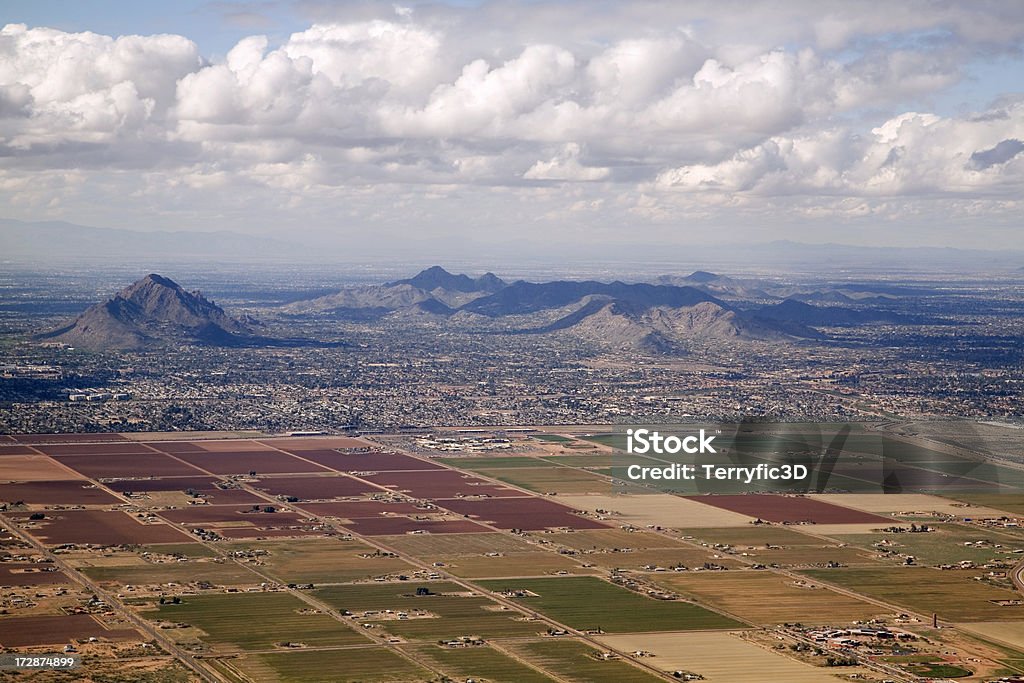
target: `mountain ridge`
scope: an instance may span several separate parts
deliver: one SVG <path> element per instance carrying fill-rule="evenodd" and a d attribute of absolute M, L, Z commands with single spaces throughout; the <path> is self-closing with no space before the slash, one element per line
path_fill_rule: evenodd
<path fill-rule="evenodd" d="M 78 347 L 94 350 L 118 349 L 125 350 L 138 350 L 175 343 L 189 343 L 213 345 L 236 345 L 254 336 L 248 325 L 228 315 L 224 310 L 197 291 L 189 292 L 169 278 L 151 273 L 121 290 L 109 299 L 90 307 L 66 326 L 39 335 L 37 339 L 63 342 Z"/>

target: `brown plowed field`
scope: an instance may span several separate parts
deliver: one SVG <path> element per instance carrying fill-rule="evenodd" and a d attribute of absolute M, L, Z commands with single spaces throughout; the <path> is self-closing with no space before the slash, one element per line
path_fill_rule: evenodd
<path fill-rule="evenodd" d="M 401 454 L 393 453 L 370 453 L 344 454 L 331 450 L 305 450 L 291 449 L 298 455 L 304 458 L 341 472 L 378 472 L 402 470 L 442 470 L 441 466 Z"/>
<path fill-rule="evenodd" d="M 0 457 L 14 455 L 39 455 L 38 451 L 28 446 L 14 445 L 0 445 Z"/>
<path fill-rule="evenodd" d="M 176 454 L 186 452 L 204 452 L 205 450 L 198 443 L 192 442 L 150 442 L 146 444 L 165 453 Z"/>
<path fill-rule="evenodd" d="M 262 443 L 286 450 L 293 451 L 302 451 L 343 448 L 364 448 L 372 444 L 355 438 L 347 437 L 298 437 L 285 439 L 261 439 Z"/>
<path fill-rule="evenodd" d="M 377 501 L 367 501 L 363 502 L 335 502 L 303 504 L 300 508 L 316 515 L 352 519 L 380 517 L 387 513 L 400 515 L 409 514 L 429 514 L 430 511 L 417 508 L 414 503 L 392 503 Z"/>
<path fill-rule="evenodd" d="M 84 488 L 90 484 L 87 480 L 67 480 L 65 481 L 42 481 L 0 484 L 0 501 L 11 503 L 21 501 L 27 504 L 48 505 L 114 505 L 124 502 L 98 487 Z"/>
<path fill-rule="evenodd" d="M 10 563 L 1 563 L 0 568 L 0 586 L 30 586 L 68 583 L 68 578 L 62 571 L 42 571 L 46 569 L 55 569 L 54 564 Z"/>
<path fill-rule="evenodd" d="M 210 476 L 197 476 L 195 477 L 170 477 L 155 479 L 138 479 L 113 481 L 107 484 L 111 489 L 121 492 L 164 491 L 184 491 L 190 488 L 198 491 L 213 488 L 218 479 Z"/>
<path fill-rule="evenodd" d="M 828 524 L 891 523 L 890 519 L 869 513 L 835 505 L 811 498 L 761 494 L 749 495 L 710 495 L 690 497 L 691 500 L 768 521 L 777 522 Z"/>
<path fill-rule="evenodd" d="M 380 492 L 378 489 L 358 479 L 346 476 L 310 476 L 308 477 L 281 477 L 264 479 L 253 486 L 274 495 L 296 496 L 302 499 L 329 499 L 342 497 L 357 496 L 367 493 Z"/>
<path fill-rule="evenodd" d="M 538 530 L 557 527 L 567 527 L 577 529 L 602 529 L 608 526 L 598 521 L 573 514 L 572 509 L 544 499 L 536 498 L 508 498 L 485 500 L 447 500 L 443 502 L 444 507 L 460 514 L 469 515 L 503 529 Z"/>
<path fill-rule="evenodd" d="M 427 472 L 384 472 L 363 477 L 369 481 L 392 488 L 397 491 L 407 491 L 413 496 L 419 498 L 458 498 L 466 496 L 519 497 L 529 495 L 517 490 L 498 486 L 485 480 L 465 475 L 452 469 Z"/>
<path fill-rule="evenodd" d="M 179 523 L 192 525 L 231 522 L 246 522 L 258 526 L 273 527 L 294 526 L 303 525 L 303 518 L 295 513 L 284 511 L 270 513 L 264 512 L 252 512 L 252 506 L 214 505 L 201 505 L 185 508 L 165 511 L 161 513 L 166 519 Z"/>
<path fill-rule="evenodd" d="M 78 455 L 56 456 L 54 459 L 86 476 L 96 478 L 199 475 L 203 473 L 169 456 L 155 453 L 120 455 Z"/>
<path fill-rule="evenodd" d="M 210 472 L 218 474 L 245 474 L 251 471 L 259 473 L 297 473 L 326 471 L 322 467 L 278 451 L 266 450 L 261 451 L 182 452 L 177 454 L 178 458 Z"/>
<path fill-rule="evenodd" d="M 44 520 L 31 522 L 39 528 L 27 529 L 30 534 L 50 545 L 55 545 L 68 543 L 105 545 L 179 543 L 189 540 L 183 533 L 166 524 L 143 524 L 127 514 L 119 511 L 84 510 L 63 510 L 59 511 L 48 511 Z M 26 525 L 30 513 L 11 513 L 10 518 Z"/>
<path fill-rule="evenodd" d="M 225 538 L 241 540 L 263 538 L 321 537 L 325 536 L 323 532 L 306 529 L 268 528 L 244 527 L 217 529 L 216 533 Z"/>
<path fill-rule="evenodd" d="M 37 455 L 12 455 L 0 458 L 0 481 L 19 481 L 17 482 L 59 480 L 73 478 L 73 474 L 47 456 Z"/>
<path fill-rule="evenodd" d="M 104 638 L 114 640 L 131 640 L 140 639 L 139 633 L 131 629 L 109 630 L 88 614 L 18 617 L 0 619 L 0 643 L 5 647 L 26 647 L 42 645 L 60 645 L 75 639 L 86 639 L 90 637 Z"/>
<path fill-rule="evenodd" d="M 366 519 L 356 519 L 344 526 L 360 534 L 372 536 L 406 534 L 415 531 L 422 531 L 436 534 L 481 533 L 489 529 L 467 520 L 416 520 L 404 517 L 379 517 Z"/>
<path fill-rule="evenodd" d="M 54 456 L 65 455 L 82 455 L 105 454 L 111 455 L 134 454 L 146 454 L 155 452 L 143 444 L 130 442 L 125 443 L 81 444 L 62 444 L 42 445 L 35 447 L 48 455 Z"/>

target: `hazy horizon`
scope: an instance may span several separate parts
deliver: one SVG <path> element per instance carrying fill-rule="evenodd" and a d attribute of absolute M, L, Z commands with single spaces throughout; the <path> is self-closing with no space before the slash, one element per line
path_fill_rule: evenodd
<path fill-rule="evenodd" d="M 648 246 L 679 254 L 694 246 L 730 248 L 784 241 L 821 245 L 960 248 L 999 251 L 1024 249 L 1020 220 L 1024 187 L 1024 5 L 1000 2 L 957 4 L 864 2 L 712 3 L 455 2 L 394 4 L 381 2 L 186 3 L 160 8 L 112 0 L 83 9 L 56 2 L 8 2 L 0 20 L 0 195 L 6 220 L 53 221 L 139 232 L 234 233 L 333 253 L 348 250 L 446 253 L 456 260 L 527 254 L 549 245 L 555 258 L 578 247 L 588 258 L 623 259 Z"/>

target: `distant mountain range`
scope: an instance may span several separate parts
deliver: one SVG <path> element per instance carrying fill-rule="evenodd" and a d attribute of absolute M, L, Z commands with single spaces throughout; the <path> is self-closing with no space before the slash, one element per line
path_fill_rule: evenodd
<path fill-rule="evenodd" d="M 731 279 L 705 271 L 659 279 L 659 284 L 587 281 L 507 282 L 490 272 L 475 278 L 433 265 L 413 277 L 384 284 L 349 287 L 325 296 L 294 302 L 268 312 L 287 327 L 298 317 L 314 317 L 325 320 L 373 322 L 385 320 L 440 324 L 454 331 L 525 335 L 572 335 L 614 348 L 671 353 L 697 338 L 780 343 L 825 339 L 822 329 L 878 323 L 905 324 L 936 323 L 922 317 L 902 314 L 883 305 L 899 300 L 900 292 L 821 289 L 794 293 L 792 286 Z M 146 349 L 174 344 L 235 345 L 307 345 L 306 340 L 268 338 L 255 333 L 256 320 L 235 318 L 197 292 L 189 292 L 167 277 L 151 273 L 107 300 L 89 308 L 68 325 L 38 337 L 89 349 Z M 839 302 L 843 305 L 814 305 L 806 301 Z"/>
<path fill-rule="evenodd" d="M 453 274 L 436 265 L 412 277 L 382 285 L 347 288 L 331 295 L 287 305 L 284 310 L 291 315 L 315 315 L 357 320 L 414 317 L 447 321 L 454 326 L 465 322 L 508 321 L 506 331 L 518 334 L 568 333 L 619 348 L 629 347 L 660 351 L 671 350 L 683 340 L 702 337 L 771 341 L 789 341 L 822 338 L 819 332 L 797 321 L 765 317 L 736 308 L 698 287 L 661 284 L 586 281 L 506 282 L 490 273 L 477 278 Z M 713 280 L 716 276 L 707 272 L 696 280 Z"/>

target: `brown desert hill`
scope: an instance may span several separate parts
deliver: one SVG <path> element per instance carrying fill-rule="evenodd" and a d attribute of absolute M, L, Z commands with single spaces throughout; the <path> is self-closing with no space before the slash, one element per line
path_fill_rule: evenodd
<path fill-rule="evenodd" d="M 820 334 L 810 328 L 794 325 L 781 326 L 771 321 L 763 321 L 710 301 L 680 307 L 660 306 L 647 307 L 620 301 L 592 298 L 576 311 L 546 326 L 529 331 L 533 333 L 548 333 L 562 330 L 618 348 L 630 348 L 662 352 L 672 349 L 679 342 L 687 339 L 704 338 L 783 342 L 806 338 L 821 338 Z"/>
<path fill-rule="evenodd" d="M 91 307 L 80 315 L 69 325 L 39 336 L 38 338 L 64 342 L 74 346 L 94 350 L 117 349 L 140 349 L 175 344 L 238 345 L 253 335 L 247 325 L 233 318 L 197 291 L 189 292 L 170 279 L 156 274 L 150 274 L 114 295 L 111 299 Z"/>
<path fill-rule="evenodd" d="M 341 318 L 372 320 L 388 315 L 401 318 L 435 318 L 451 316 L 460 307 L 481 297 L 489 295 L 505 287 L 506 283 L 492 273 L 487 273 L 474 279 L 464 274 L 452 274 L 438 266 L 431 266 L 411 278 L 383 284 L 349 287 L 335 293 L 309 300 L 295 302 L 284 307 L 284 313 L 301 315 L 306 314 L 329 315 Z"/>

